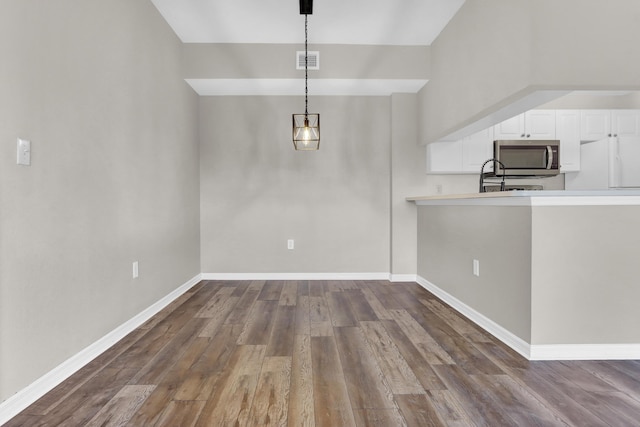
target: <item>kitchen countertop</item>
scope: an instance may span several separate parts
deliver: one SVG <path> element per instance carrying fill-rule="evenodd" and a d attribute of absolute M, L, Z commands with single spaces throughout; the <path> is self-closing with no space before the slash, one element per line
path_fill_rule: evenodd
<path fill-rule="evenodd" d="M 418 205 L 472 205 L 517 206 L 583 206 L 630 205 L 640 205 L 640 189 L 622 189 L 618 190 L 547 190 L 536 191 L 516 190 L 511 191 L 478 193 L 441 195 L 406 197 L 407 201 L 414 202 Z"/>

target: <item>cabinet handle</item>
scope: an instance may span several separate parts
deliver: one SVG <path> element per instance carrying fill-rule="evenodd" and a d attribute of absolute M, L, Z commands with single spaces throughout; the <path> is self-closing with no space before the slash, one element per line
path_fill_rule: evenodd
<path fill-rule="evenodd" d="M 525 136 L 524 132 L 522 135 L 521 133 L 521 137 L 525 137 Z"/>
<path fill-rule="evenodd" d="M 526 137 L 529 138 L 530 138 L 530 134 L 527 134 Z"/>
<path fill-rule="evenodd" d="M 610 133 L 609 132 L 608 137 L 612 137 L 612 134 Z"/>

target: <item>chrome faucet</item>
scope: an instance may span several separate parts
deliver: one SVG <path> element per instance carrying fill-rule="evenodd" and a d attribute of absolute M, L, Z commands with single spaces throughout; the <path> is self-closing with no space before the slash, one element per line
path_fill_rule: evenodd
<path fill-rule="evenodd" d="M 494 158 L 492 158 L 487 160 L 482 164 L 480 172 L 479 188 L 479 192 L 481 193 L 485 192 L 484 185 L 484 176 L 485 178 L 484 168 L 488 162 L 493 162 L 498 163 L 506 173 L 505 165 L 500 161 Z M 500 191 L 505 191 L 505 174 L 503 174 L 502 179 L 500 186 Z M 486 172 L 486 176 L 490 176 L 490 174 Z M 494 166 L 494 171 L 496 169 Z"/>

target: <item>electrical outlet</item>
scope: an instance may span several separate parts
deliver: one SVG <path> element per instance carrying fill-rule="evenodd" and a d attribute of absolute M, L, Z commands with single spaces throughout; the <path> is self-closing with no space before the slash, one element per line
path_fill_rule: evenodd
<path fill-rule="evenodd" d="M 139 265 L 138 261 L 134 261 L 132 265 L 132 276 L 134 279 L 139 277 Z"/>
<path fill-rule="evenodd" d="M 443 188 L 442 184 L 437 184 L 436 186 L 436 190 L 437 194 L 442 194 Z"/>
<path fill-rule="evenodd" d="M 479 268 L 480 270 L 479 260 L 474 259 L 473 262 L 473 275 L 479 277 L 480 273 Z"/>
<path fill-rule="evenodd" d="M 289 239 L 287 242 L 287 247 L 289 250 L 293 250 L 294 248 L 294 241 L 293 239 Z"/>

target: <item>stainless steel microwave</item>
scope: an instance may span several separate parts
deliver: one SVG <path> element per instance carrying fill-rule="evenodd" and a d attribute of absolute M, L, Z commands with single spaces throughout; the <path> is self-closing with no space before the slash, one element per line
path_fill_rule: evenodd
<path fill-rule="evenodd" d="M 560 164 L 560 140 L 496 140 L 494 143 L 494 159 L 498 161 L 494 163 L 494 172 L 496 176 L 551 176 L 559 174 Z"/>

